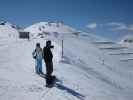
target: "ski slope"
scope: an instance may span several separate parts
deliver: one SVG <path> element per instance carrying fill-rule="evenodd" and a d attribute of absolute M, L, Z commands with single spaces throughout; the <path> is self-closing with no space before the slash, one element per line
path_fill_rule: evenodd
<path fill-rule="evenodd" d="M 35 46 L 36 42 L 40 42 L 42 47 L 45 45 L 45 39 L 34 39 L 30 41 L 24 40 L 18 40 L 14 41 L 10 40 L 0 40 L 0 57 L 1 55 L 0 62 L 1 65 L 0 70 L 0 100 L 132 100 L 133 96 L 132 97 L 133 91 L 133 70 L 132 66 L 133 64 L 132 60 L 128 60 L 129 58 L 133 58 L 132 54 L 133 50 L 128 48 L 116 49 L 107 49 L 107 47 L 112 47 L 116 48 L 121 46 L 120 44 L 104 42 L 90 41 L 90 38 L 72 36 L 64 38 L 64 56 L 61 60 L 61 41 L 56 39 L 52 40 L 55 47 L 53 50 L 54 58 L 54 74 L 58 77 L 60 81 L 56 85 L 56 86 L 51 89 L 45 88 L 45 79 L 42 78 L 35 74 L 34 67 L 34 61 L 31 54 Z M 45 74 L 45 65 L 43 65 L 43 70 Z M 121 59 L 125 59 L 128 61 L 121 61 Z M 100 49 L 101 47 L 105 47 L 105 49 Z M 130 52 L 130 54 L 127 53 Z"/>

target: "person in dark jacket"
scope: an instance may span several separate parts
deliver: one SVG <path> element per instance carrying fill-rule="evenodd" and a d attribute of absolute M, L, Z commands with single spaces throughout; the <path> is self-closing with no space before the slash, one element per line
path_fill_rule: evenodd
<path fill-rule="evenodd" d="M 51 49 L 52 48 L 55 46 L 51 46 L 51 42 L 49 39 L 47 42 L 46 40 L 46 45 L 43 49 L 43 56 L 46 66 L 46 86 L 52 84 L 52 79 L 53 67 L 53 63 L 52 58 L 53 60 L 53 55 Z"/>

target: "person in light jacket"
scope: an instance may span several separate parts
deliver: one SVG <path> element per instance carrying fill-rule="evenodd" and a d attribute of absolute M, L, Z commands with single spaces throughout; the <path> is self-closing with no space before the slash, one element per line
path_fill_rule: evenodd
<path fill-rule="evenodd" d="M 42 69 L 42 64 L 43 52 L 41 46 L 40 48 L 40 43 L 36 43 L 36 47 L 32 54 L 32 55 L 35 60 L 35 70 L 37 74 L 43 74 Z"/>

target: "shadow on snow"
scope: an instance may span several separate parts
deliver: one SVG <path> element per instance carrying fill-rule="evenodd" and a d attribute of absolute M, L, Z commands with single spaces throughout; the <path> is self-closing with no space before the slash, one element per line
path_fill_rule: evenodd
<path fill-rule="evenodd" d="M 56 87 L 61 90 L 64 90 L 68 93 L 76 97 L 81 100 L 85 100 L 85 96 L 79 93 L 74 90 L 67 87 L 61 84 L 57 83 L 56 82 Z"/>

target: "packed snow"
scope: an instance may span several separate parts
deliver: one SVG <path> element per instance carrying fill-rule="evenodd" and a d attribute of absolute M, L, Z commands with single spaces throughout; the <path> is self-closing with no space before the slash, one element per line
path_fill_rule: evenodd
<path fill-rule="evenodd" d="M 133 49 L 118 43 L 107 41 L 104 40 L 89 34 L 90 35 L 78 35 L 80 36 L 72 35 L 64 35 L 64 37 L 59 39 L 54 37 L 41 38 L 37 38 L 29 40 L 15 39 L 6 39 L 2 37 L 0 40 L 0 66 L 1 64 L 0 71 L 0 100 L 132 100 L 133 96 L 132 97 L 133 91 L 133 66 L 132 68 L 133 62 Z M 59 80 L 54 87 L 50 89 L 45 87 L 45 79 L 36 74 L 35 73 L 35 62 L 32 56 L 32 51 L 34 50 L 36 42 L 40 42 L 43 48 L 47 39 L 51 39 L 55 49 L 52 50 L 54 57 L 53 61 L 54 63 L 54 75 L 56 75 Z M 64 46 L 63 51 L 65 52 L 62 59 L 62 46 L 61 41 L 63 39 Z M 45 65 L 43 62 L 43 71 L 45 74 Z"/>

